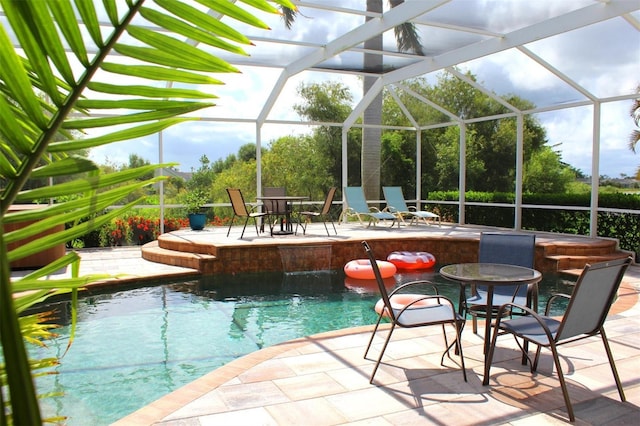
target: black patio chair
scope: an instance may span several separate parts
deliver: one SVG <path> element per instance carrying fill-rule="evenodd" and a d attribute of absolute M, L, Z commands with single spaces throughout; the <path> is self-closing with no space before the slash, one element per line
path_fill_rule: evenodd
<path fill-rule="evenodd" d="M 546 306 L 545 315 L 540 315 L 527 306 L 508 303 L 500 307 L 494 329 L 493 336 L 488 355 L 488 364 L 490 369 L 498 336 L 511 333 L 530 364 L 532 373 L 536 371 L 542 346 L 551 350 L 570 421 L 576 421 L 558 355 L 558 346 L 597 335 L 601 336 L 621 401 L 626 401 L 622 386 L 604 328 L 605 319 L 614 300 L 622 279 L 631 259 L 623 259 L 586 265 L 576 283 L 571 296 L 564 294 L 556 294 L 549 299 Z M 566 312 L 561 319 L 548 317 L 551 304 L 559 298 L 568 298 L 569 302 Z M 501 318 L 514 307 L 524 311 L 529 315 L 509 320 Z M 537 345 L 535 356 L 533 360 L 529 357 L 525 342 Z M 522 345 L 518 338 L 524 340 Z"/>

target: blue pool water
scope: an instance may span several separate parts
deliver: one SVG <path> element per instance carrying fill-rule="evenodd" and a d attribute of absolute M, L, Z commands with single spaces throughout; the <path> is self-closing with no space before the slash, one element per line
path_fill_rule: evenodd
<path fill-rule="evenodd" d="M 291 339 L 326 331 L 374 323 L 376 319 L 372 306 L 378 298 L 375 288 L 352 287 L 341 272 L 311 272 L 291 274 L 240 274 L 233 276 L 211 277 L 177 283 L 168 283 L 82 297 L 79 303 L 77 332 L 74 343 L 56 370 L 59 374 L 37 378 L 39 392 L 62 392 L 63 396 L 46 398 L 41 401 L 44 416 L 68 416 L 67 425 L 105 425 L 119 419 L 170 392 L 245 354 Z M 62 355 L 66 349 L 69 331 L 64 318 L 69 302 L 61 302 L 53 306 L 61 311 L 63 327 L 57 330 L 60 336 L 43 349 L 32 348 L 33 355 L 39 357 Z M 420 278 L 438 282 L 439 291 L 457 302 L 459 287 L 431 272 L 395 275 L 398 282 Z M 540 288 L 542 307 L 549 292 L 570 292 L 570 282 L 553 276 L 545 278 Z"/>

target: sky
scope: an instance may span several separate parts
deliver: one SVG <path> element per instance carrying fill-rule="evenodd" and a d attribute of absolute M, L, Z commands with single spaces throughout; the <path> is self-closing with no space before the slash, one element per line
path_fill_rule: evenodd
<path fill-rule="evenodd" d="M 258 116 L 281 72 L 279 68 L 243 66 L 241 75 L 223 75 L 225 85 L 213 88 L 217 96 L 216 106 L 200 113 L 208 119 L 180 124 L 162 133 L 162 161 L 179 163 L 177 168 L 183 172 L 197 169 L 202 155 L 213 161 L 235 154 L 241 145 L 256 142 L 256 126 L 251 120 Z M 640 85 L 640 31 L 622 18 L 615 19 L 529 44 L 525 47 L 597 97 L 608 97 L 631 93 Z M 479 82 L 498 95 L 515 94 L 543 107 L 584 99 L 584 96 L 517 49 L 510 50 L 458 65 L 460 70 L 473 72 Z M 592 145 L 594 129 L 594 107 L 590 105 L 541 113 L 535 116 L 547 131 L 548 143 L 561 153 L 563 161 L 589 175 L 592 171 Z M 433 16 L 444 22 L 451 16 L 459 17 L 454 8 L 464 7 L 470 26 L 510 31 L 520 15 L 529 19 L 544 18 L 553 13 L 549 7 L 568 8 L 591 4 L 591 0 L 566 0 L 562 2 L 508 2 L 493 0 L 456 0 Z M 640 166 L 640 151 L 635 155 L 628 147 L 629 136 L 635 127 L 629 113 L 633 101 L 625 100 L 601 103 L 600 129 L 601 143 L 599 174 L 614 177 L 633 175 Z M 268 116 L 272 120 L 299 120 L 292 107 L 300 102 L 296 90 L 300 83 L 338 81 L 350 88 L 356 104 L 361 98 L 361 84 L 357 77 L 333 73 L 303 72 L 290 78 Z M 352 17 L 334 16 L 325 20 L 319 12 L 299 16 L 292 32 L 287 33 L 279 21 L 270 22 L 274 38 L 281 35 L 303 41 L 307 36 L 319 40 L 331 40 Z M 89 156 L 99 163 L 126 164 L 131 153 L 153 162 L 160 162 L 159 135 L 93 149 Z M 259 131 L 264 145 L 279 137 L 310 132 L 309 125 L 288 124 L 265 124 Z M 288 46 L 257 42 L 250 52 L 257 60 L 268 55 L 276 55 Z M 436 49 L 435 43 L 447 40 L 437 28 L 423 34 L 423 40 L 435 40 L 432 48 Z M 348 8 L 365 0 L 342 0 L 339 5 Z M 640 12 L 634 12 L 633 17 L 640 21 Z"/>

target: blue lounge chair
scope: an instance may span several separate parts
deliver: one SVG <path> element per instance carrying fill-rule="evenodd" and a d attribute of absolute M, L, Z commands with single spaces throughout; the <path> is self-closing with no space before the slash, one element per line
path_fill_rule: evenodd
<path fill-rule="evenodd" d="M 368 206 L 364 194 L 362 187 L 344 187 L 344 193 L 347 204 L 347 208 L 342 213 L 348 217 L 355 216 L 362 225 L 364 225 L 363 219 L 368 219 L 367 228 L 373 223 L 375 225 L 379 220 L 391 221 L 391 228 L 395 223 L 397 219 L 395 215 L 388 212 L 383 212 L 376 208 Z"/>
<path fill-rule="evenodd" d="M 436 218 L 440 226 L 441 217 L 433 212 L 417 210 L 416 207 L 408 207 L 405 200 L 401 187 L 395 186 L 384 186 L 383 191 L 387 205 L 384 210 L 396 215 L 399 222 L 405 223 L 405 217 L 411 217 L 410 225 L 421 220 L 426 224 L 429 224 L 429 220 L 434 221 Z"/>

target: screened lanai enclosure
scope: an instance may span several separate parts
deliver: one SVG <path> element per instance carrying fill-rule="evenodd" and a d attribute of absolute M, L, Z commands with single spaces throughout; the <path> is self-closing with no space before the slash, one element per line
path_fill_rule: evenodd
<path fill-rule="evenodd" d="M 231 78 L 218 91 L 219 105 L 206 111 L 190 132 L 178 126 L 162 134 L 159 155 L 163 161 L 170 160 L 186 133 L 200 140 L 201 152 L 216 152 L 217 146 L 244 134 L 244 142 L 257 142 L 257 193 L 261 193 L 262 182 L 260 148 L 273 139 L 292 133 L 303 133 L 319 125 L 329 125 L 342 131 L 342 186 L 361 183 L 369 200 L 380 199 L 380 141 L 382 128 L 415 132 L 416 170 L 408 170 L 415 178 L 415 193 L 406 196 L 419 201 L 428 197 L 423 181 L 429 170 L 422 170 L 422 160 L 438 156 L 427 149 L 430 132 L 448 126 L 459 135 L 458 222 L 465 223 L 465 191 L 477 189 L 466 187 L 468 127 L 476 123 L 512 120 L 516 129 L 514 157 L 495 161 L 510 161 L 516 166 L 513 178 L 515 228 L 520 228 L 522 208 L 551 208 L 545 205 L 525 206 L 522 201 L 523 163 L 527 117 L 533 117 L 549 128 L 563 127 L 547 140 L 570 164 L 579 159 L 579 166 L 592 181 L 591 234 L 597 235 L 598 180 L 604 161 L 611 162 L 613 157 L 634 158 L 626 143 L 632 124 L 627 111 L 637 92 L 640 63 L 640 2 L 632 0 L 608 1 L 581 0 L 571 1 L 475 1 L 471 0 L 341 1 L 295 1 L 299 9 L 289 29 L 279 17 L 269 16 L 270 32 L 241 28 L 254 42 L 247 57 L 220 54 L 243 72 L 237 83 Z M 342 123 L 321 123 L 301 120 L 293 110 L 296 89 L 300 84 L 337 79 L 350 88 L 355 97 L 352 110 Z M 464 88 L 483 95 L 498 105 L 488 117 L 485 110 L 453 110 L 415 89 L 412 83 L 417 78 L 431 83 L 442 77 L 459 80 Z M 359 182 L 348 181 L 347 141 L 350 130 L 362 129 L 362 173 Z M 394 101 L 400 113 L 395 125 L 382 126 L 382 96 Z M 415 43 L 397 36 L 407 30 L 415 30 Z M 510 101 L 510 97 L 530 101 L 524 104 Z"/>
<path fill-rule="evenodd" d="M 456 133 L 457 143 L 446 155 L 456 157 L 455 188 L 461 194 L 456 202 L 458 223 L 465 223 L 466 192 L 480 189 L 468 185 L 474 156 L 492 149 L 475 140 L 473 127 L 483 123 L 496 127 L 504 123 L 515 129 L 511 156 L 484 165 L 483 173 L 493 173 L 506 161 L 515 172 L 509 178 L 515 202 L 505 207 L 513 209 L 514 229 L 522 226 L 522 208 L 553 208 L 546 205 L 525 205 L 522 200 L 529 119 L 537 120 L 547 131 L 546 143 L 567 163 L 589 176 L 592 189 L 590 215 L 591 235 L 597 235 L 598 192 L 599 176 L 620 173 L 633 174 L 640 163 L 628 146 L 628 136 L 634 127 L 628 109 L 638 94 L 640 62 L 640 2 L 636 0 L 313 0 L 293 1 L 297 9 L 288 22 L 281 16 L 261 12 L 242 1 L 232 2 L 266 22 L 268 31 L 237 21 L 208 6 L 206 1 L 185 1 L 186 6 L 208 13 L 246 35 L 253 44 L 242 47 L 248 55 L 207 46 L 195 40 L 190 42 L 235 66 L 241 73 L 221 76 L 224 85 L 213 87 L 217 105 L 190 114 L 198 120 L 183 122 L 152 135 L 91 151 L 95 159 L 112 158 L 133 151 L 160 163 L 179 162 L 183 171 L 192 170 L 203 153 L 213 160 L 234 152 L 245 143 L 257 144 L 256 195 L 263 194 L 262 148 L 281 136 L 306 134 L 320 126 L 329 126 L 340 139 L 341 186 L 362 185 L 368 200 L 380 200 L 381 186 L 389 183 L 380 181 L 382 131 L 396 130 L 415 135 L 415 167 L 402 172 L 411 176 L 411 192 L 404 195 L 409 199 L 428 202 L 428 192 L 440 189 L 437 182 L 428 182 L 430 174 L 445 153 L 435 150 L 431 141 L 435 132 Z M 302 85 L 338 80 L 353 96 L 347 118 L 339 122 L 310 121 L 297 114 L 294 107 L 301 102 L 296 90 Z M 486 97 L 492 108 L 456 108 L 420 89 L 444 80 L 455 82 L 461 95 Z M 360 171 L 347 161 L 350 135 L 361 135 Z M 151 20 L 137 16 L 133 22 L 144 28 L 158 29 Z M 161 10 L 163 2 L 146 1 L 145 7 Z M 110 61 L 129 63 L 132 58 L 115 55 Z M 184 40 L 182 36 L 163 29 L 159 33 Z M 124 34 L 122 39 L 135 45 L 134 35 Z M 104 32 L 109 32 L 108 13 L 104 14 Z M 180 88 L 198 88 L 196 84 L 180 83 Z M 100 135 L 100 129 L 89 129 L 87 135 Z M 96 118 L 105 112 L 88 109 Z"/>

